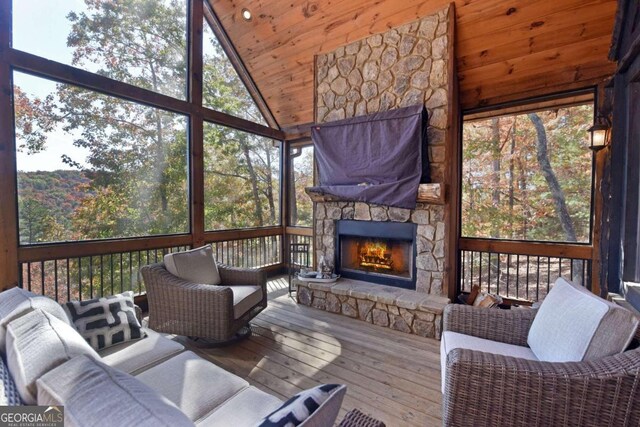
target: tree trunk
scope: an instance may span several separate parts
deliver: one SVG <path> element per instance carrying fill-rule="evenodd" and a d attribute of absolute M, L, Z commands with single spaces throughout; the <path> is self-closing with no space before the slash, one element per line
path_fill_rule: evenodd
<path fill-rule="evenodd" d="M 272 162 L 270 148 L 267 141 L 264 146 L 266 158 L 267 169 L 265 173 L 265 178 L 267 186 L 266 192 L 267 194 L 267 199 L 269 207 L 269 214 L 270 220 L 272 225 L 276 223 L 275 212 L 276 211 L 274 198 L 273 183 L 271 170 L 272 166 Z"/>
<path fill-rule="evenodd" d="M 541 119 L 536 113 L 531 113 L 527 115 L 536 129 L 537 139 L 536 149 L 537 151 L 537 160 L 539 165 L 553 198 L 555 210 L 564 232 L 567 241 L 573 242 L 577 241 L 576 234 L 570 214 L 567 207 L 564 193 L 551 166 L 548 154 L 548 143 L 545 129 Z"/>
<path fill-rule="evenodd" d="M 242 148 L 244 157 L 247 164 L 252 189 L 252 193 L 254 200 L 254 212 L 259 226 L 264 226 L 262 203 L 260 197 L 258 186 L 258 179 L 250 156 L 250 152 L 249 147 L 247 143 L 243 138 L 240 142 Z"/>
<path fill-rule="evenodd" d="M 498 210 L 499 212 L 500 204 L 501 157 L 500 136 L 500 119 L 495 117 L 492 121 L 492 137 L 491 142 L 492 164 L 492 173 L 491 177 L 492 189 L 492 206 L 497 214 Z M 500 227 L 497 221 L 492 221 L 491 233 L 491 237 L 496 238 L 500 238 Z"/>
<path fill-rule="evenodd" d="M 297 225 L 298 221 L 298 215 L 296 193 L 296 185 L 294 165 L 294 159 L 301 156 L 302 150 L 298 148 L 290 151 L 289 162 L 289 177 L 288 181 L 289 185 L 289 209 L 290 221 L 291 225 Z"/>
<path fill-rule="evenodd" d="M 514 210 L 515 188 L 515 179 L 514 174 L 515 168 L 514 162 L 516 142 L 516 133 L 517 115 L 514 119 L 514 123 L 512 128 L 511 137 L 511 141 L 509 163 L 509 195 L 508 193 L 509 201 L 508 199 L 509 207 L 509 214 L 510 234 L 512 239 L 515 238 L 514 221 Z"/>

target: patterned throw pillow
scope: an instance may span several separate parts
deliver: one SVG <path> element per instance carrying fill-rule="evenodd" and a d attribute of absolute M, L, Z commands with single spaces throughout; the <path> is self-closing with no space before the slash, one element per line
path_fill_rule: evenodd
<path fill-rule="evenodd" d="M 75 327 L 83 337 L 96 351 L 121 343 L 142 338 L 146 336 L 136 315 L 133 298 L 133 292 L 129 291 L 122 294 L 90 300 L 66 302 L 64 308 Z"/>
<path fill-rule="evenodd" d="M 297 394 L 284 403 L 277 409 L 266 417 L 259 423 L 258 427 L 292 427 L 297 426 L 309 418 L 341 385 L 336 384 L 324 384 L 301 392 Z"/>
<path fill-rule="evenodd" d="M 8 368 L 2 358 L 0 358 L 0 406 L 18 406 L 23 405 L 15 383 L 12 378 Z"/>

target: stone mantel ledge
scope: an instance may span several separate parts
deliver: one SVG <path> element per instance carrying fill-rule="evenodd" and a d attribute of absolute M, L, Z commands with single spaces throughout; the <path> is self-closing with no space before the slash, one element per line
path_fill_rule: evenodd
<path fill-rule="evenodd" d="M 297 287 L 297 300 L 300 304 L 362 320 L 377 325 L 412 334 L 433 338 L 440 339 L 442 324 L 442 314 L 445 306 L 451 302 L 448 298 L 395 287 L 348 279 L 340 279 L 334 283 L 306 282 L 294 279 L 294 283 Z"/>

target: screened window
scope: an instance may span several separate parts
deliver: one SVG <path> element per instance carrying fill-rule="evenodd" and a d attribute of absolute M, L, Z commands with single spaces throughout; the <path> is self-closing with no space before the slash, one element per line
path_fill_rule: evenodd
<path fill-rule="evenodd" d="M 267 126 L 265 119 L 255 103 L 249 92 L 230 61 L 206 19 L 203 21 L 203 106 L 239 117 Z"/>
<path fill-rule="evenodd" d="M 17 156 L 20 242 L 26 244 L 75 240 L 116 238 L 189 232 L 187 149 L 187 118 L 181 115 L 123 100 L 74 86 L 14 72 L 14 95 Z"/>
<path fill-rule="evenodd" d="M 311 227 L 313 220 L 313 203 L 305 191 L 305 188 L 313 186 L 314 182 L 314 149 L 312 145 L 301 147 L 290 147 L 291 168 L 290 191 L 290 224 L 293 226 L 304 226 Z"/>
<path fill-rule="evenodd" d="M 205 226 L 207 230 L 233 229 L 280 225 L 280 153 L 279 142 L 266 138 L 212 123 L 205 122 L 204 128 L 205 196 Z"/>
<path fill-rule="evenodd" d="M 587 129 L 593 124 L 594 110 L 592 101 L 583 104 L 506 114 L 473 119 L 465 118 L 463 126 L 462 208 L 462 236 L 466 237 L 544 241 L 589 243 L 591 234 L 592 190 L 592 153 L 589 149 L 589 135 Z"/>
<path fill-rule="evenodd" d="M 106 76 L 110 78 L 181 99 L 186 99 L 187 41 L 186 0 L 90 1 L 47 0 L 13 0 L 13 47 L 20 50 Z"/>

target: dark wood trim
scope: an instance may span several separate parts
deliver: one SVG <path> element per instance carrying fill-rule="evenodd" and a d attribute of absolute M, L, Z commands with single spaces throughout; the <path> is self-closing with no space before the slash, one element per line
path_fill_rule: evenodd
<path fill-rule="evenodd" d="M 596 89 L 596 85 L 586 85 L 586 86 L 576 89 L 551 93 L 537 96 L 520 98 L 515 100 L 488 105 L 476 108 L 463 110 L 462 113 L 465 118 L 470 116 L 473 118 L 474 116 L 478 117 L 488 112 L 494 113 L 493 115 L 485 117 L 491 117 L 500 114 L 501 110 L 506 110 L 514 108 L 523 107 L 538 103 L 550 103 L 557 100 L 565 99 L 571 97 L 581 96 L 587 94 L 594 94 Z"/>
<path fill-rule="evenodd" d="M 147 237 L 130 239 L 114 240 L 101 240 L 74 242 L 56 243 L 42 245 L 24 246 L 19 247 L 17 251 L 19 263 L 71 258 L 146 250 L 167 248 L 181 246 L 190 246 L 192 241 L 191 236 L 187 234 L 185 235 L 167 236 Z"/>
<path fill-rule="evenodd" d="M 573 259 L 582 259 L 591 260 L 593 256 L 593 247 L 590 245 L 583 245 L 564 243 L 549 243 L 499 240 L 468 238 L 459 238 L 459 250 L 508 254 L 515 254 L 548 257 L 546 256 Z"/>
<path fill-rule="evenodd" d="M 209 109 L 205 107 L 193 104 L 187 101 L 174 98 L 106 77 L 10 48 L 7 52 L 7 58 L 10 64 L 16 69 L 30 74 L 89 89 L 98 92 L 158 108 L 183 114 L 202 114 L 206 120 L 237 129 L 263 136 L 280 140 L 285 136 L 282 131 L 227 114 Z"/>
<path fill-rule="evenodd" d="M 455 51 L 455 33 L 456 18 L 455 3 L 449 3 L 449 20 L 448 37 L 450 45 L 448 61 L 448 82 L 450 90 L 448 109 L 448 121 L 447 138 L 445 154 L 445 163 L 448 167 L 449 174 L 446 178 L 446 182 L 442 191 L 442 195 L 445 206 L 445 222 L 446 226 L 445 241 L 445 277 L 443 283 L 447 285 L 446 294 L 454 302 L 458 291 L 460 280 L 460 256 L 458 248 L 460 224 L 461 164 L 461 129 L 459 91 Z M 444 188 L 448 188 L 450 193 L 445 199 Z"/>
<path fill-rule="evenodd" d="M 287 226 L 285 230 L 285 231 L 287 235 L 291 235 L 304 236 L 313 237 L 313 227 Z"/>
<path fill-rule="evenodd" d="M 11 1 L 0 1 L 0 181 L 2 185 L 2 191 L 0 191 L 0 290 L 15 286 L 19 280 L 18 257 L 17 253 L 18 241 L 18 227 L 16 183 L 16 162 L 14 128 L 14 117 L 12 95 L 12 81 L 11 70 L 6 55 L 10 49 L 11 39 Z"/>
<path fill-rule="evenodd" d="M 199 247 L 205 245 L 204 236 L 205 227 L 204 218 L 204 145 L 203 115 L 194 112 L 190 117 L 189 138 L 189 154 L 190 208 L 192 247 Z M 190 102 L 197 106 L 202 106 L 202 71 L 203 65 L 202 60 L 203 38 L 203 4 L 201 0 L 190 0 L 189 7 L 190 14 L 189 27 L 189 92 Z"/>
<path fill-rule="evenodd" d="M 211 4 L 207 2 L 204 8 L 204 16 L 221 45 L 231 63 L 242 81 L 267 122 L 272 128 L 281 129 L 278 124 L 269 107 L 250 74 L 223 26 L 215 13 Z"/>
<path fill-rule="evenodd" d="M 282 235 L 283 233 L 283 227 L 279 226 L 274 226 L 270 227 L 257 228 L 215 231 L 208 231 L 204 233 L 204 239 L 206 243 L 210 243 L 214 242 L 223 241 L 237 240 L 260 237 Z"/>
<path fill-rule="evenodd" d="M 296 142 L 299 140 L 309 140 L 311 137 L 311 129 L 314 124 L 315 123 L 311 122 L 285 128 L 282 129 L 285 134 L 285 139 L 290 142 Z"/>

